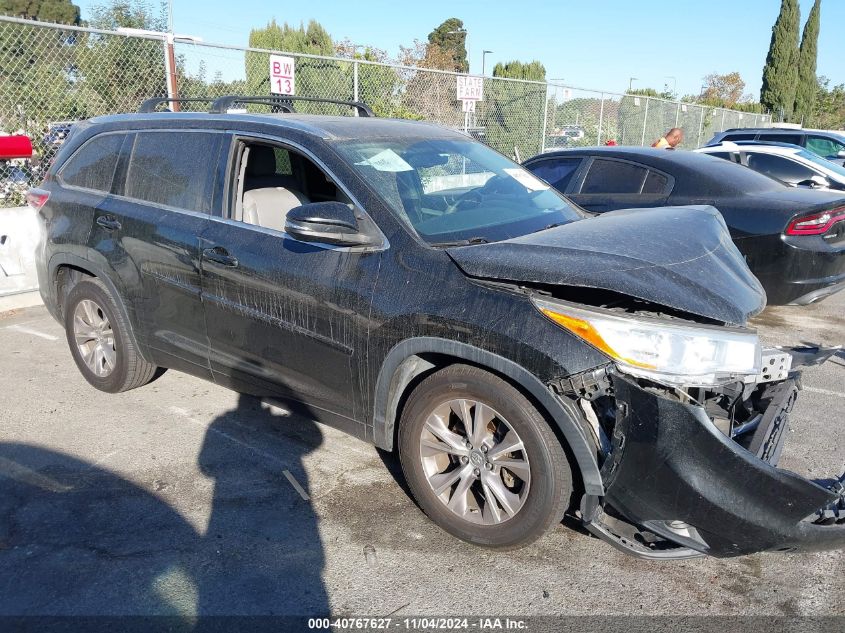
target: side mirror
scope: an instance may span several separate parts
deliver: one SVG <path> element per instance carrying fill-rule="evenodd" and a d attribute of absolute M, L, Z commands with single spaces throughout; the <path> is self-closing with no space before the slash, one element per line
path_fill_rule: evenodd
<path fill-rule="evenodd" d="M 285 232 L 296 239 L 305 242 L 315 242 L 331 244 L 341 246 L 360 246 L 372 244 L 371 238 L 359 231 L 358 224 L 353 211 L 349 206 L 340 202 L 332 201 L 305 204 L 292 209 L 287 213 L 285 225 Z"/>
<path fill-rule="evenodd" d="M 831 187 L 831 182 L 826 178 L 822 176 L 818 175 L 813 175 L 812 177 L 806 180 L 797 183 L 797 186 L 802 187 L 807 187 L 812 189 L 829 188 Z"/>
<path fill-rule="evenodd" d="M 843 151 L 839 151 L 836 156 L 841 159 L 845 159 L 845 150 L 841 150 Z"/>

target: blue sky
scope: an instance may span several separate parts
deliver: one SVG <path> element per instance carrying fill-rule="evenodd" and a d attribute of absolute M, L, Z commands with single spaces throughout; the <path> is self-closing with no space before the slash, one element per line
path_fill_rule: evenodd
<path fill-rule="evenodd" d="M 174 31 L 202 37 L 206 42 L 247 45 L 250 28 L 264 25 L 270 18 L 295 25 L 313 18 L 319 21 L 337 41 L 348 37 L 355 43 L 375 46 L 396 55 L 399 45 L 410 45 L 415 38 L 424 40 L 432 29 L 450 16 L 462 19 L 469 33 L 471 73 L 480 73 L 482 49 L 495 51 L 487 56 L 487 71 L 498 61 L 538 59 L 546 66 L 548 78 L 563 78 L 568 85 L 620 92 L 626 90 L 630 76 L 638 78 L 633 87 L 672 87 L 676 81 L 679 95 L 698 93 L 705 74 L 739 71 L 747 84 L 746 90 L 757 98 L 773 23 L 779 10 L 780 0 L 571 0 L 516 2 L 469 0 L 367 0 L 360 2 L 345 0 L 270 3 L 258 0 L 173 0 Z M 845 83 L 845 40 L 841 28 L 845 21 L 845 0 L 823 0 L 817 73 L 828 76 L 833 84 Z M 802 26 L 813 1 L 801 0 Z M 85 19 L 88 7 L 99 2 L 79 1 Z M 213 58 L 208 60 L 212 73 L 218 66 Z"/>

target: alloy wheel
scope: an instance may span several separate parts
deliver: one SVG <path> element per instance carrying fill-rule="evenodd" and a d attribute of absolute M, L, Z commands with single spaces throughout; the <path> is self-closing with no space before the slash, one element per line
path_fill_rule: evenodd
<path fill-rule="evenodd" d="M 110 375 L 115 368 L 117 353 L 116 353 L 114 332 L 107 316 L 101 307 L 92 300 L 84 299 L 78 303 L 74 311 L 73 326 L 74 339 L 81 357 L 88 369 L 97 377 L 104 378 Z"/>
<path fill-rule="evenodd" d="M 484 403 L 469 399 L 455 399 L 440 405 L 431 412 L 422 429 L 420 440 L 420 456 L 424 472 L 428 482 L 438 499 L 455 514 L 465 520 L 485 525 L 495 525 L 507 521 L 518 513 L 527 500 L 531 479 L 530 465 L 522 440 L 507 420 L 495 410 Z"/>

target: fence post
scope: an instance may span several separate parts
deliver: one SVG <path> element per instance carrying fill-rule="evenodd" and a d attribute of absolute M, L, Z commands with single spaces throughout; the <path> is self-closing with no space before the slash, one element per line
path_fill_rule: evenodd
<path fill-rule="evenodd" d="M 705 114 L 705 107 L 700 107 L 701 114 L 698 134 L 697 147 L 701 145 L 701 137 L 703 129 L 703 122 Z"/>
<path fill-rule="evenodd" d="M 720 132 L 725 130 L 725 118 L 727 110 L 723 108 L 722 120 L 720 130 L 719 129 Z"/>
<path fill-rule="evenodd" d="M 600 110 L 598 127 L 597 140 L 597 145 L 601 145 L 601 140 L 603 123 L 604 105 L 605 98 L 603 92 L 601 95 Z"/>
<path fill-rule="evenodd" d="M 547 128 L 548 109 L 549 95 L 549 85 L 550 84 L 546 83 L 544 94 L 544 102 L 543 121 L 542 128 L 541 149 L 541 153 L 545 151 L 545 147 Z"/>
<path fill-rule="evenodd" d="M 643 128 L 642 131 L 641 146 L 645 146 L 645 141 L 647 121 L 649 106 L 650 98 L 646 97 L 646 102 L 644 114 Z"/>
<path fill-rule="evenodd" d="M 167 33 L 165 39 L 163 39 L 167 92 L 168 99 L 174 99 L 178 98 L 178 93 L 176 75 L 176 69 L 174 47 L 174 37 L 172 33 Z M 180 111 L 179 103 L 176 100 L 167 105 L 172 111 L 176 112 Z"/>
<path fill-rule="evenodd" d="M 680 116 L 681 108 L 681 104 L 680 100 L 677 104 L 676 113 L 675 123 L 674 127 L 677 128 L 679 125 Z"/>
<path fill-rule="evenodd" d="M 357 102 L 359 99 L 359 65 L 357 60 L 353 60 L 353 100 Z M 357 113 L 357 109 L 355 112 Z"/>

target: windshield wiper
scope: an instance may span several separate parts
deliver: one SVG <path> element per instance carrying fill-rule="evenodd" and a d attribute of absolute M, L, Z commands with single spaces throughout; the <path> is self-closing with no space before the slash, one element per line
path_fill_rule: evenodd
<path fill-rule="evenodd" d="M 467 245 L 489 243 L 490 240 L 484 237 L 471 237 L 471 238 L 460 240 L 441 242 L 435 243 L 431 243 L 431 246 L 436 247 L 446 247 Z"/>
<path fill-rule="evenodd" d="M 558 223 L 553 223 L 546 226 L 536 231 L 534 231 L 534 233 L 544 231 L 550 229 L 559 227 L 569 223 L 570 222 L 556 222 Z"/>

